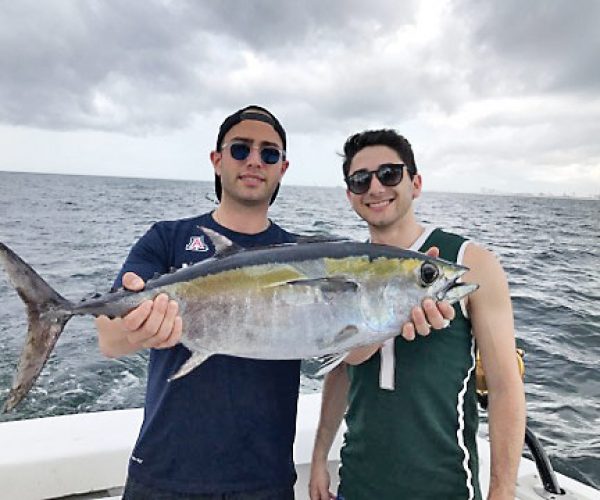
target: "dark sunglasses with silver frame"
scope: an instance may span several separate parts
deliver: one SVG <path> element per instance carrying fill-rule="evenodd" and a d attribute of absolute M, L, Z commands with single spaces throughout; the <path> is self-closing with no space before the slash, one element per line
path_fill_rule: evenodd
<path fill-rule="evenodd" d="M 255 149 L 259 150 L 261 160 L 264 164 L 273 165 L 278 163 L 283 158 L 285 158 L 285 151 L 273 146 L 262 146 L 252 145 L 246 142 L 238 141 L 222 144 L 222 149 L 229 147 L 230 153 L 235 160 L 242 161 L 247 159 L 250 154 L 251 149 Z"/>
<path fill-rule="evenodd" d="M 366 193 L 369 189 L 374 174 L 380 183 L 385 186 L 392 187 L 397 185 L 402 181 L 404 168 L 406 168 L 411 179 L 415 173 L 403 163 L 383 163 L 375 170 L 360 169 L 345 178 L 346 185 L 351 192 L 358 195 Z"/>

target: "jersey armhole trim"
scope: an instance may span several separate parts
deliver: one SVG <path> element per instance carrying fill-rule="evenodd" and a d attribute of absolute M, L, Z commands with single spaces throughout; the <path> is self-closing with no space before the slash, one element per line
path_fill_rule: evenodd
<path fill-rule="evenodd" d="M 409 248 L 409 250 L 418 251 L 423 245 L 429 237 L 429 236 L 438 228 L 432 225 L 426 225 L 424 231 L 417 239 Z"/>
<path fill-rule="evenodd" d="M 464 259 L 464 255 L 466 251 L 467 246 L 471 243 L 471 240 L 465 240 L 460 247 L 458 252 L 456 261 L 458 265 L 463 265 Z M 461 310 L 465 318 L 469 318 L 468 312 L 466 306 L 466 302 L 464 297 L 460 302 Z"/>

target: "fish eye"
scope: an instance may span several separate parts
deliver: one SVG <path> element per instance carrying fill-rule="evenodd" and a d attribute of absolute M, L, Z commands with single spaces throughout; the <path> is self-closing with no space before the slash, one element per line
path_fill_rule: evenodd
<path fill-rule="evenodd" d="M 422 264 L 420 271 L 420 278 L 422 286 L 428 286 L 435 282 L 439 275 L 439 270 L 437 266 L 431 262 L 427 261 Z"/>

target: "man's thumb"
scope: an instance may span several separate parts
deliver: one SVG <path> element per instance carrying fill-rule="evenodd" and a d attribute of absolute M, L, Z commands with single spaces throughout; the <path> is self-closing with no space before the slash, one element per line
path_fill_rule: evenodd
<path fill-rule="evenodd" d="M 439 257 L 440 252 L 438 247 L 432 246 L 434 247 L 430 247 L 425 253 L 427 253 L 425 254 L 433 258 L 435 258 Z"/>
<path fill-rule="evenodd" d="M 143 289 L 145 284 L 143 280 L 133 272 L 128 272 L 123 275 L 122 281 L 124 289 L 125 288 L 132 291 L 139 291 Z"/>

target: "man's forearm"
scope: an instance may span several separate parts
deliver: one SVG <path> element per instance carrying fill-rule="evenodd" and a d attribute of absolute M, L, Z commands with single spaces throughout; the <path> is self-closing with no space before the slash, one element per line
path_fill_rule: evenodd
<path fill-rule="evenodd" d="M 313 455 L 313 461 L 317 460 L 326 462 L 330 450 L 345 413 L 347 405 L 347 396 L 349 384 L 346 365 L 343 363 L 326 375 L 323 385 L 321 413 L 314 446 Z"/>
<path fill-rule="evenodd" d="M 344 363 L 351 365 L 357 365 L 362 363 L 369 359 L 381 348 L 382 344 L 374 344 L 366 346 L 359 347 L 352 350 L 348 353 L 344 359 Z"/>
<path fill-rule="evenodd" d="M 489 399 L 489 430 L 491 450 L 491 461 L 489 499 L 513 499 L 515 495 L 516 480 L 523 447 L 525 424 L 525 401 L 523 391 L 522 382 L 514 382 L 514 387 L 507 387 L 494 393 L 490 390 Z"/>

